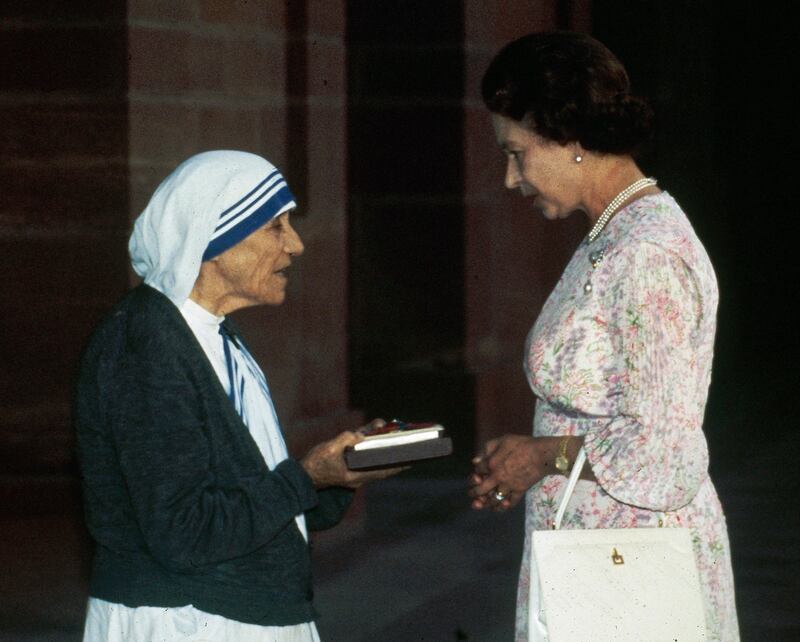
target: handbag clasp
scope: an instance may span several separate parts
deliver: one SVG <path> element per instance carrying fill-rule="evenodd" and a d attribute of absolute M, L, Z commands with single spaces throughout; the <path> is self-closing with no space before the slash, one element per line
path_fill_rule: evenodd
<path fill-rule="evenodd" d="M 623 556 L 618 553 L 616 548 L 614 548 L 611 557 L 612 561 L 614 565 L 620 565 L 624 564 L 624 560 Z"/>

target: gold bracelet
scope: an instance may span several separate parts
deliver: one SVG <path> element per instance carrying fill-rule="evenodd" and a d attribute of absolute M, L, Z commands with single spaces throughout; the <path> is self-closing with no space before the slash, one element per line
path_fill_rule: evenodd
<path fill-rule="evenodd" d="M 565 436 L 560 441 L 557 455 L 554 463 L 557 470 L 563 474 L 567 474 L 570 467 L 566 451 L 568 443 L 571 438 L 570 436 Z"/>

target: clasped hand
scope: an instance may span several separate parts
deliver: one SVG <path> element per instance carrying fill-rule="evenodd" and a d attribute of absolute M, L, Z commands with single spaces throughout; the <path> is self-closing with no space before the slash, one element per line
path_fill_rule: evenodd
<path fill-rule="evenodd" d="M 526 491 L 545 476 L 554 472 L 553 461 L 558 439 L 547 437 L 534 437 L 510 434 L 491 440 L 485 444 L 483 451 L 472 460 L 474 470 L 469 480 L 469 495 L 473 498 L 471 506 L 475 509 L 503 510 L 513 507 L 523 498 Z"/>

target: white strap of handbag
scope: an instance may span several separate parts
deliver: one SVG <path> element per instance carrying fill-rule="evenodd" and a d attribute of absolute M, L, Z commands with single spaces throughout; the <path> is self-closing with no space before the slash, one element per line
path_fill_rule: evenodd
<path fill-rule="evenodd" d="M 554 530 L 559 530 L 567 507 L 581 474 L 587 458 L 584 448 L 582 446 L 577 455 L 566 486 L 562 495 L 553 525 Z M 660 528 L 666 520 L 667 513 L 656 513 L 659 518 L 658 525 Z"/>
<path fill-rule="evenodd" d="M 563 494 L 560 503 L 553 526 L 554 531 L 559 529 L 565 512 L 583 468 L 586 460 L 586 453 L 582 446 L 577 455 L 569 478 Z"/>

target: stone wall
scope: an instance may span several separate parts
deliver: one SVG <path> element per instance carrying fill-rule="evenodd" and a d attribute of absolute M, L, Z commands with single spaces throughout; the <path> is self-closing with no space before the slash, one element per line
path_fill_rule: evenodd
<path fill-rule="evenodd" d="M 0 32 L 0 54 L 5 66 L 0 96 L 0 180 L 4 192 L 0 207 L 0 265 L 4 275 L 0 314 L 3 365 L 0 371 L 0 454 L 4 473 L 43 475 L 72 473 L 73 465 L 70 395 L 79 353 L 96 321 L 136 280 L 129 270 L 126 247 L 130 226 L 159 182 L 183 159 L 202 150 L 241 149 L 264 155 L 284 170 L 300 201 L 295 223 L 306 244 L 306 253 L 292 268 L 288 303 L 281 308 L 248 310 L 236 315 L 270 380 L 290 444 L 296 451 L 342 428 L 358 425 L 360 415 L 348 410 L 346 374 L 346 140 L 345 3 L 334 0 L 298 2 L 235 2 L 184 0 L 167 3 L 131 0 L 124 2 L 40 3 L 4 2 Z"/>
<path fill-rule="evenodd" d="M 493 3 L 470 0 L 465 3 L 465 60 L 464 141 L 465 295 L 467 315 L 465 347 L 466 362 L 475 379 L 475 423 L 477 444 L 506 432 L 530 433 L 534 401 L 521 370 L 525 338 L 547 296 L 586 229 L 586 221 L 579 216 L 553 223 L 546 221 L 530 208 L 530 202 L 504 188 L 505 159 L 496 145 L 489 115 L 480 98 L 480 81 L 492 57 L 506 43 L 531 31 L 559 28 L 588 31 L 590 24 L 590 3 L 581 1 Z"/>
<path fill-rule="evenodd" d="M 345 328 L 346 274 L 345 159 L 347 151 L 345 123 L 346 94 L 344 28 L 344 3 L 333 0 L 300 2 L 227 2 L 220 0 L 196 0 L 172 3 L 167 11 L 162 3 L 132 0 L 128 4 L 130 82 L 129 102 L 131 218 L 137 215 L 160 180 L 183 158 L 208 149 L 241 149 L 263 155 L 283 170 L 300 203 L 294 221 L 307 249 L 291 268 L 288 302 L 279 309 L 259 308 L 242 311 L 236 315 L 254 353 L 269 378 L 288 440 L 297 450 L 341 428 L 355 426 L 360 418 L 347 410 Z"/>
<path fill-rule="evenodd" d="M 73 469 L 69 403 L 79 351 L 98 318 L 136 281 L 128 266 L 126 244 L 131 224 L 156 186 L 176 164 L 197 151 L 235 147 L 264 155 L 283 169 L 300 200 L 295 222 L 307 249 L 291 270 L 288 302 L 280 308 L 245 310 L 236 314 L 269 380 L 293 451 L 362 420 L 351 404 L 369 412 L 415 410 L 394 401 L 410 398 L 397 382 L 411 381 L 412 395 L 431 399 L 416 410 L 445 418 L 456 405 L 465 449 L 502 430 L 528 431 L 532 401 L 519 368 L 523 338 L 583 227 L 579 219 L 548 226 L 502 187 L 502 161 L 479 97 L 479 79 L 490 57 L 508 40 L 531 30 L 555 26 L 588 27 L 588 1 L 486 3 L 478 1 L 407 4 L 382 9 L 338 0 L 227 2 L 216 0 L 3 3 L 0 54 L 6 65 L 0 95 L 0 175 L 4 197 L 0 203 L 0 263 L 4 276 L 0 315 L 3 366 L 0 370 L 0 456 L 7 472 L 68 475 Z M 395 283 L 394 297 L 379 310 L 361 288 L 369 279 Z M 389 358 L 394 369 L 377 388 L 363 385 Z M 361 75 L 348 85 L 348 54 Z M 353 358 L 362 387 L 350 388 Z M 407 251 L 415 270 L 401 263 Z"/>

